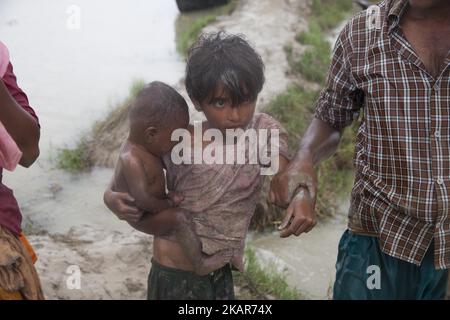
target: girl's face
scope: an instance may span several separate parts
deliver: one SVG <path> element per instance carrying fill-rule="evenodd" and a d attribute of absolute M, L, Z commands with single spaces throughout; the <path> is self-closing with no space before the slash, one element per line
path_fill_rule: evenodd
<path fill-rule="evenodd" d="M 244 129 L 249 123 L 253 117 L 255 111 L 256 101 L 246 101 L 236 106 L 232 106 L 232 100 L 229 94 L 221 85 L 211 98 L 206 100 L 200 104 L 200 108 L 204 113 L 209 123 L 209 128 L 216 128 L 223 132 L 227 129 L 235 129 L 239 128 Z"/>

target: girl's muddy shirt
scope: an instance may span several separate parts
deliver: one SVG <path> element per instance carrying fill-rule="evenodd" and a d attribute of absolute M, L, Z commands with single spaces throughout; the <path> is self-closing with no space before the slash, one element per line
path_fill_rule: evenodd
<path fill-rule="evenodd" d="M 164 162 L 167 169 L 167 183 L 168 189 L 183 194 L 184 200 L 179 207 L 189 210 L 192 214 L 196 232 L 201 241 L 203 250 L 206 254 L 213 254 L 226 249 L 234 250 L 232 262 L 239 270 L 243 271 L 243 251 L 249 224 L 259 198 L 262 183 L 261 168 L 259 164 L 231 164 L 184 164 L 176 165 L 172 163 L 170 154 L 164 157 Z M 277 121 L 267 114 L 260 113 L 254 116 L 247 129 L 267 129 L 270 134 L 270 129 L 277 129 L 279 133 L 279 153 L 289 159 L 287 141 L 288 137 L 286 132 Z"/>

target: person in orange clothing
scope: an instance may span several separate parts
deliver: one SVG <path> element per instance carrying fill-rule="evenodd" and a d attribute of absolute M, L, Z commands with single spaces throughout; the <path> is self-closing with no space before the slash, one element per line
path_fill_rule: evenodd
<path fill-rule="evenodd" d="M 13 192 L 2 183 L 2 166 L 0 166 L 0 300 L 24 299 L 31 300 L 40 300 L 44 298 L 39 278 L 33 264 L 36 259 L 34 252 L 21 231 L 21 214 Z M 39 155 L 39 145 L 40 129 L 38 119 L 34 111 L 29 105 L 27 95 L 18 87 L 7 49 L 0 41 L 0 122 L 5 129 L 0 137 L 3 146 L 15 146 L 19 149 L 20 157 L 15 160 L 22 166 L 27 167 L 32 165 Z M 8 152 L 4 153 L 2 149 L 2 159 L 8 158 Z M 1 163 L 11 163 L 7 161 Z M 10 169 L 8 165 L 4 167 Z"/>

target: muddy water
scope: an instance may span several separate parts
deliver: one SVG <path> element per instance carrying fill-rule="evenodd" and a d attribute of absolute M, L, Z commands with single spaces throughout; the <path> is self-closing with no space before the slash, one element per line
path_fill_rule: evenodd
<path fill-rule="evenodd" d="M 298 237 L 280 238 L 278 232 L 255 237 L 247 243 L 254 248 L 258 258 L 263 262 L 263 265 L 272 265 L 276 270 L 284 275 L 289 285 L 298 289 L 303 296 L 308 299 L 329 299 L 332 295 L 332 286 L 334 282 L 335 274 L 335 265 L 339 240 L 346 227 L 346 223 L 344 215 L 334 218 L 324 223 L 320 223 L 311 231 L 307 234 L 303 234 Z M 342 203 L 342 212 L 348 208 L 348 202 Z"/>

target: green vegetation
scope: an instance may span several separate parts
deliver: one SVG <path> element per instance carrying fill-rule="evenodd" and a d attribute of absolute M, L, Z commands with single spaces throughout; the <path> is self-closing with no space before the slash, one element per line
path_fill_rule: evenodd
<path fill-rule="evenodd" d="M 251 249 L 246 249 L 245 256 L 245 269 L 244 273 L 235 272 L 233 275 L 236 284 L 240 289 L 239 299 L 270 299 L 297 300 L 302 298 L 301 294 L 296 289 L 289 286 L 284 275 L 278 272 L 274 264 L 269 265 L 263 268 L 258 261 L 255 252 Z"/>
<path fill-rule="evenodd" d="M 352 7 L 352 0 L 313 0 L 311 8 L 311 18 L 309 22 L 309 27 L 307 32 L 303 32 L 298 35 L 296 40 L 301 44 L 309 46 L 300 58 L 297 60 L 288 52 L 290 62 L 294 71 L 300 74 L 307 80 L 321 84 L 324 83 L 330 62 L 331 47 L 330 44 L 324 36 L 325 33 L 338 26 L 341 21 L 347 16 Z"/>
<path fill-rule="evenodd" d="M 186 56 L 188 49 L 195 41 L 204 27 L 216 20 L 218 16 L 227 15 L 231 14 L 236 7 L 238 0 L 232 0 L 227 4 L 222 6 L 201 10 L 191 12 L 181 13 L 179 15 L 176 22 L 176 46 L 177 50 L 181 55 Z"/>
<path fill-rule="evenodd" d="M 298 61 L 291 61 L 294 71 L 300 74 L 308 80 L 319 83 L 323 83 L 325 80 L 330 62 L 331 45 L 325 38 L 318 24 L 314 21 L 310 23 L 308 32 L 303 32 L 297 36 L 297 40 L 302 44 L 310 46 Z"/>
<path fill-rule="evenodd" d="M 353 1 L 351 0 L 313 0 L 311 8 L 311 15 L 314 19 L 322 30 L 328 30 L 332 29 L 336 27 L 348 16 L 352 9 Z"/>
<path fill-rule="evenodd" d="M 74 149 L 66 148 L 60 149 L 56 159 L 58 168 L 72 172 L 79 172 L 84 171 L 90 168 L 91 166 L 86 153 L 86 148 L 87 148 L 85 140 L 81 140 Z"/>
<path fill-rule="evenodd" d="M 296 85 L 293 85 L 284 92 L 271 101 L 269 105 L 265 108 L 265 112 L 274 115 L 283 125 L 289 134 L 289 143 L 292 148 L 299 144 L 300 134 L 306 131 L 307 127 L 311 121 L 314 104 L 317 98 L 318 92 L 312 91 L 308 91 Z"/>

